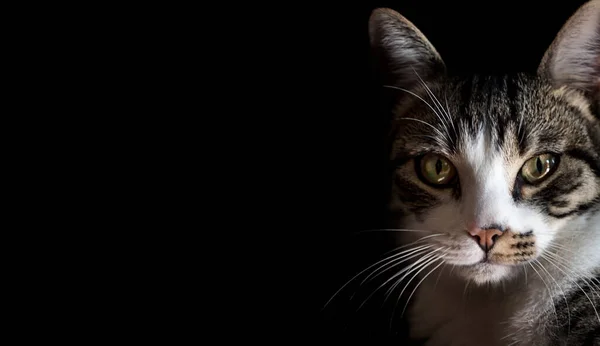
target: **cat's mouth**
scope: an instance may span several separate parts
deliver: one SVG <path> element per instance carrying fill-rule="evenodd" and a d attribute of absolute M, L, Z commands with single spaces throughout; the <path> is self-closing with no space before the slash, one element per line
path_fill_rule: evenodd
<path fill-rule="evenodd" d="M 477 266 L 483 266 L 487 267 L 492 268 L 499 266 L 510 266 L 516 264 L 520 264 L 518 263 L 510 263 L 510 264 L 497 261 L 496 260 L 485 257 L 485 258 L 478 262 L 472 265 Z"/>
<path fill-rule="evenodd" d="M 506 265 L 506 264 L 489 257 L 487 253 L 486 256 L 478 262 L 472 265 L 478 266 L 477 265 L 487 266 L 494 267 L 492 266 Z"/>
<path fill-rule="evenodd" d="M 488 257 L 487 252 L 485 256 L 480 262 L 476 263 L 478 264 L 496 264 Z"/>
<path fill-rule="evenodd" d="M 463 267 L 462 274 L 468 279 L 480 283 L 498 282 L 509 276 L 517 267 L 534 259 L 538 256 L 538 249 L 535 235 L 531 232 L 521 233 L 513 232 L 509 230 L 503 237 L 499 238 L 493 247 L 487 251 L 479 248 L 481 259 L 471 264 Z"/>

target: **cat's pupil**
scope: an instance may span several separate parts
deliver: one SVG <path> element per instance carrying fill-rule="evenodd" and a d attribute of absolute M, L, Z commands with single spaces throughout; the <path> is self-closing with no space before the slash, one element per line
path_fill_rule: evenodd
<path fill-rule="evenodd" d="M 537 167 L 538 173 L 540 173 L 541 174 L 543 170 L 543 165 L 542 161 L 538 156 L 536 164 L 536 169 Z"/>
<path fill-rule="evenodd" d="M 436 163 L 436 171 L 438 175 L 439 175 L 442 170 L 442 164 L 441 160 L 438 159 Z"/>

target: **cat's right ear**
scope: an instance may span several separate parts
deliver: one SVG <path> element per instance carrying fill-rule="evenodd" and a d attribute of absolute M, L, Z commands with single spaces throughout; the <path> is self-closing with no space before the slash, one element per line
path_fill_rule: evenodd
<path fill-rule="evenodd" d="M 537 72 L 548 78 L 557 86 L 566 86 L 581 91 L 600 106 L 600 0 L 592 0 L 581 6 L 569 19 L 564 25 L 546 52 Z"/>
<path fill-rule="evenodd" d="M 415 27 L 412 23 L 394 10 L 384 8 L 374 9 L 370 17 L 369 26 L 370 43 L 376 60 L 378 73 L 382 78 L 383 83 L 407 89 L 414 87 L 419 81 L 419 77 L 425 81 L 431 80 L 445 74 L 446 69 L 443 61 L 434 47 L 419 29 Z"/>

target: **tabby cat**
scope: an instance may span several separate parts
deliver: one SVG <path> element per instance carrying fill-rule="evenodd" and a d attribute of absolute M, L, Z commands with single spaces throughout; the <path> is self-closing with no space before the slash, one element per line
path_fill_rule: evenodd
<path fill-rule="evenodd" d="M 428 345 L 600 345 L 600 0 L 593 0 L 583 5 L 565 24 L 543 57 L 536 74 L 458 77 L 448 76 L 443 60 L 427 38 L 406 18 L 390 9 L 374 9 L 369 22 L 369 34 L 374 53 L 387 78 L 384 84 L 398 94 L 394 109 L 392 157 L 395 167 L 390 210 L 398 218 L 393 227 L 407 231 L 397 233 L 405 251 L 390 260 L 411 259 L 410 265 L 396 274 L 397 279 L 411 271 L 419 275 L 413 282 L 420 282 L 406 314 L 412 339 Z M 467 285 L 469 297 L 468 306 L 462 306 Z"/>

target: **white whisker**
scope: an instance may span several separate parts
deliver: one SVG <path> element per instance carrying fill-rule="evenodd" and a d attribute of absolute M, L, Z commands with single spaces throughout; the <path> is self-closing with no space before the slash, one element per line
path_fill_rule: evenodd
<path fill-rule="evenodd" d="M 440 144 L 439 139 L 440 138 L 428 135 L 424 135 L 414 134 L 412 135 L 407 135 L 408 138 L 412 137 L 427 138 L 432 140 L 432 142 L 437 144 L 438 145 Z"/>
<path fill-rule="evenodd" d="M 418 260 L 412 265 L 401 272 L 404 273 L 405 271 L 405 274 L 390 287 L 386 293 L 386 300 L 387 300 L 392 291 L 409 275 L 420 268 L 425 263 L 426 263 L 436 255 L 434 254 L 440 250 L 440 248 L 429 253 L 420 259 Z M 396 275 L 396 277 L 398 276 L 400 275 Z"/>
<path fill-rule="evenodd" d="M 532 263 L 529 263 L 531 267 L 537 274 L 540 278 L 546 287 L 548 291 L 550 300 L 551 300 L 552 308 L 555 315 L 557 326 L 559 325 L 557 312 L 556 311 L 555 303 L 554 303 L 552 290 L 550 288 L 544 279 L 539 272 L 535 268 Z"/>
<path fill-rule="evenodd" d="M 522 144 L 522 142 L 525 136 L 524 135 L 524 131 L 523 133 L 522 128 L 524 116 L 525 115 L 521 114 L 519 122 L 519 126 L 517 132 L 520 133 L 519 144 L 520 147 Z"/>
<path fill-rule="evenodd" d="M 446 132 L 447 136 L 446 138 L 450 141 L 452 140 L 448 130 L 448 123 L 452 122 L 450 117 L 448 113 L 445 113 L 443 108 L 441 104 L 435 95 L 415 70 L 413 69 L 414 72 L 426 90 L 430 98 L 438 110 L 443 116 L 443 117 L 435 111 L 434 113 L 442 123 Z M 455 143 L 452 141 L 453 145 Z"/>
<path fill-rule="evenodd" d="M 406 271 L 409 270 L 424 260 L 433 255 L 432 253 L 428 253 L 414 263 L 403 269 L 397 273 L 387 280 L 372 292 L 358 308 L 357 311 L 361 309 L 368 300 L 378 291 L 390 282 L 394 280 L 396 278 L 401 275 Z M 386 298 L 387 300 L 387 296 L 386 294 Z"/>
<path fill-rule="evenodd" d="M 434 255 L 430 257 L 421 265 L 415 268 L 408 273 L 395 283 L 394 287 L 398 285 L 406 277 L 412 272 L 415 272 L 409 281 L 407 282 L 397 298 L 395 306 L 399 303 L 400 300 L 404 292 L 411 282 L 424 270 L 432 264 L 436 262 L 442 258 L 433 254 L 438 251 L 443 250 L 443 248 L 439 248 L 430 254 Z M 393 323 L 393 319 L 395 312 L 395 307 L 394 308 L 391 318 L 390 325 L 390 329 L 392 321 Z"/>
<path fill-rule="evenodd" d="M 443 133 L 438 129 L 429 123 L 419 119 L 407 117 L 403 117 L 398 119 L 399 120 L 410 120 L 418 122 L 428 126 L 438 133 L 441 137 L 445 137 Z"/>
<path fill-rule="evenodd" d="M 567 265 L 568 261 L 559 255 L 550 251 L 547 251 L 546 255 L 552 258 L 565 269 L 575 274 L 583 280 L 588 286 L 592 291 L 600 297 L 600 287 L 595 283 L 599 281 L 592 277 L 590 279 L 589 274 L 587 275 L 571 268 Z M 593 286 L 591 288 L 590 284 Z"/>
<path fill-rule="evenodd" d="M 466 296 L 468 288 L 470 284 L 470 280 L 471 282 L 470 278 L 465 285 L 465 287 L 463 293 L 463 300 L 465 296 Z"/>
<path fill-rule="evenodd" d="M 431 235 L 423 237 L 415 241 L 408 244 L 403 245 L 395 248 L 383 254 L 383 256 L 385 256 L 390 253 L 394 252 L 407 247 L 418 243 L 430 238 L 446 235 L 447 234 L 433 234 L 435 235 Z"/>
<path fill-rule="evenodd" d="M 541 269 L 545 271 L 559 289 L 560 290 L 565 302 L 567 310 L 568 320 L 568 335 L 570 335 L 570 322 L 571 318 L 570 313 L 570 309 L 568 304 L 568 300 L 564 291 L 562 288 L 555 279 L 550 273 L 543 265 L 543 264 L 536 259 L 534 262 L 536 262 L 541 268 Z"/>
<path fill-rule="evenodd" d="M 564 274 L 567 278 L 568 279 L 578 287 L 587 298 L 592 306 L 597 317 L 599 322 L 600 322 L 600 316 L 598 313 L 594 303 L 582 287 L 565 272 L 553 261 L 551 259 L 549 256 L 544 256 L 547 254 L 542 254 L 542 258 L 543 256 L 547 261 Z"/>
<path fill-rule="evenodd" d="M 433 291 L 435 292 L 436 289 L 440 279 L 443 272 L 446 267 L 447 263 L 444 262 L 444 267 L 442 267 L 434 285 L 434 287 Z"/>
<path fill-rule="evenodd" d="M 449 276 L 451 276 L 453 272 L 456 267 L 456 264 L 453 264 L 449 274 Z"/>
<path fill-rule="evenodd" d="M 370 279 L 373 279 L 377 277 L 381 274 L 391 269 L 396 266 L 413 258 L 419 256 L 425 252 L 430 248 L 435 245 L 424 245 L 419 247 L 415 250 L 416 249 L 411 249 L 412 252 L 405 254 L 398 258 L 393 259 L 382 265 L 369 274 L 360 284 L 361 286 Z M 388 269 L 384 267 L 389 266 Z M 381 269 L 382 271 L 378 273 Z"/>
<path fill-rule="evenodd" d="M 435 233 L 432 231 L 423 230 L 409 229 L 373 229 L 369 230 L 365 230 L 357 232 L 356 233 L 358 234 L 374 232 L 405 232 L 420 233 L 418 232 L 427 233 Z M 441 233 L 436 233 L 436 234 L 441 235 L 446 235 Z"/>
<path fill-rule="evenodd" d="M 516 340 L 511 343 L 506 346 L 512 346 L 517 345 L 520 341 L 521 340 Z"/>
<path fill-rule="evenodd" d="M 445 264 L 443 258 L 439 258 L 435 261 L 442 259 L 442 262 L 440 263 L 429 272 L 418 282 L 416 286 L 411 293 L 408 298 L 404 308 L 402 312 L 401 317 L 403 317 L 407 307 L 411 299 L 415 292 L 423 281 L 432 273 L 438 268 L 444 264 Z"/>
<path fill-rule="evenodd" d="M 454 120 L 453 122 L 450 115 L 450 112 L 446 95 L 446 93 L 445 92 L 444 97 L 446 105 L 446 113 L 448 116 L 449 117 L 451 126 L 452 126 L 455 133 L 457 132 L 456 128 L 454 124 Z"/>
<path fill-rule="evenodd" d="M 401 256 L 407 252 L 415 250 L 413 249 L 409 249 L 399 253 L 385 258 L 373 264 L 361 271 L 349 280 L 337 291 L 336 291 L 333 295 L 327 302 L 322 309 L 323 311 L 334 298 L 348 285 L 355 280 L 364 273 L 370 269 L 374 267 L 383 262 L 388 261 L 392 258 L 399 256 Z"/>
<path fill-rule="evenodd" d="M 441 118 L 437 111 L 433 107 L 433 106 L 421 97 L 415 93 L 409 90 L 402 88 L 394 86 L 388 85 L 384 85 L 384 87 L 398 90 L 403 91 L 417 98 L 426 104 L 441 121 Z M 450 140 L 450 139 L 449 135 L 445 136 L 443 133 L 433 126 L 425 122 L 422 123 L 428 124 L 431 127 L 443 138 Z M 402 119 L 409 119 L 407 118 L 399 118 Z M 446 128 L 446 133 L 448 133 L 447 129 Z"/>

